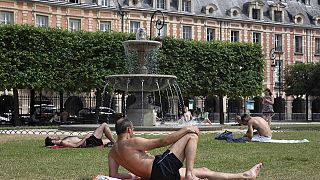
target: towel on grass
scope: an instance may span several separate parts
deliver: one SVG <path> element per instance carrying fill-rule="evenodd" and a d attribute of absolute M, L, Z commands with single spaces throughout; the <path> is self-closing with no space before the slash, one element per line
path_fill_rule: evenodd
<path fill-rule="evenodd" d="M 97 176 L 92 180 L 121 180 L 121 179 L 109 177 L 110 176 L 99 175 Z"/>
<path fill-rule="evenodd" d="M 222 133 L 217 135 L 215 138 L 215 139 L 220 140 L 226 140 L 228 142 L 239 142 L 243 143 L 247 142 L 245 138 L 244 137 L 238 138 L 234 138 L 232 132 L 226 130 L 226 131 Z M 270 139 L 265 139 L 267 140 L 255 141 L 256 142 L 260 142 L 277 143 L 306 143 L 310 142 L 310 141 L 306 139 L 300 140 L 286 140 Z"/>
<path fill-rule="evenodd" d="M 269 139 L 271 140 L 260 141 L 260 142 L 275 143 L 306 143 L 310 142 L 310 141 L 306 139 L 300 140 L 283 140 L 273 139 Z"/>
<path fill-rule="evenodd" d="M 63 148 L 67 148 L 67 147 L 56 145 L 52 146 L 46 146 L 46 147 L 54 149 Z M 95 146 L 96 147 L 101 147 L 99 148 L 109 147 L 113 147 L 107 144 L 103 144 L 105 145 Z"/>

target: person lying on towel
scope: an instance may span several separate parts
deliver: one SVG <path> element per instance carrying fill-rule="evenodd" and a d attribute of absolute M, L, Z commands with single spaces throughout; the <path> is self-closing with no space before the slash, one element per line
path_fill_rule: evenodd
<path fill-rule="evenodd" d="M 242 117 L 238 116 L 236 117 L 236 121 L 240 124 L 247 125 L 248 127 L 248 129 L 245 136 L 247 141 L 253 141 L 257 142 L 271 140 L 272 136 L 272 132 L 269 125 L 268 124 L 262 117 L 251 117 L 250 115 L 246 114 L 245 114 L 241 116 Z M 252 135 L 254 134 L 253 130 L 257 130 L 258 135 Z"/>
<path fill-rule="evenodd" d="M 225 173 L 212 171 L 207 168 L 194 168 L 197 146 L 199 135 L 199 129 L 195 126 L 185 127 L 168 135 L 153 139 L 148 139 L 140 137 L 133 137 L 134 128 L 132 122 L 125 117 L 118 120 L 115 125 L 116 132 L 118 137 L 116 142 L 108 153 L 109 176 L 112 177 L 122 179 L 168 180 L 178 180 L 182 179 L 186 180 L 197 179 L 248 179 L 256 179 L 262 167 L 262 163 L 258 163 L 249 170 L 242 173 Z M 146 152 L 146 151 L 170 145 L 172 146 L 161 155 L 154 156 Z M 129 173 L 125 173 L 119 172 L 120 165 L 129 171 Z M 184 160 L 186 163 L 186 167 L 182 168 Z"/>
<path fill-rule="evenodd" d="M 45 140 L 45 145 L 46 147 L 51 146 L 58 146 L 76 148 L 95 147 L 104 145 L 111 146 L 113 145 L 115 141 L 112 136 L 112 133 L 107 123 L 103 123 L 91 134 L 92 133 L 87 134 L 84 138 L 80 138 L 76 136 L 68 136 L 61 139 L 60 137 L 46 137 Z M 102 139 L 103 134 L 109 139 Z"/>

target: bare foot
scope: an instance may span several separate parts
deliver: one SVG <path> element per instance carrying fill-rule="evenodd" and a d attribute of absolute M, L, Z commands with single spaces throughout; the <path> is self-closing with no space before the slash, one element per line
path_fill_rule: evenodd
<path fill-rule="evenodd" d="M 250 179 L 255 180 L 259 173 L 262 167 L 262 163 L 258 163 L 260 164 L 257 164 L 254 166 L 249 170 L 243 173 L 244 179 Z"/>

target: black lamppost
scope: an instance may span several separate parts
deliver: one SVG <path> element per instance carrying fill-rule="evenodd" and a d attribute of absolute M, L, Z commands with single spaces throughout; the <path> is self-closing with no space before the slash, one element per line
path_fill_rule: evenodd
<path fill-rule="evenodd" d="M 118 7 L 119 9 L 118 8 L 118 13 L 121 17 L 121 32 L 124 32 L 124 18 L 125 12 L 123 10 L 122 6 L 119 2 L 119 0 L 117 0 Z"/>
<path fill-rule="evenodd" d="M 282 87 L 281 78 L 282 73 L 281 70 L 281 62 L 280 64 L 281 58 L 280 60 L 281 56 L 281 54 L 278 50 L 277 53 L 275 48 L 272 48 L 270 51 L 269 56 L 271 61 L 272 61 L 271 67 L 274 71 L 274 69 L 276 65 L 275 61 L 276 57 L 276 54 L 278 54 L 278 96 L 277 96 L 279 99 L 281 103 L 281 91 Z M 279 119 L 281 122 L 281 107 L 280 105 Z"/>
<path fill-rule="evenodd" d="M 165 18 L 163 12 L 159 10 L 157 10 L 152 14 L 150 22 L 150 37 L 149 37 L 151 41 L 152 36 L 153 20 L 154 16 L 158 13 L 161 13 L 162 19 L 161 21 L 161 19 L 157 19 L 156 23 L 155 21 L 156 28 L 158 31 L 158 37 L 160 37 L 160 31 L 164 26 L 165 22 Z"/>

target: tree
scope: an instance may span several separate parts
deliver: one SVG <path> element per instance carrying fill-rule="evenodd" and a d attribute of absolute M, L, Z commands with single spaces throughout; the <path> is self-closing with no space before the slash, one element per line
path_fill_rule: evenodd
<path fill-rule="evenodd" d="M 178 79 L 178 83 L 182 90 L 184 95 L 189 96 L 197 96 L 218 95 L 220 102 L 220 118 L 223 118 L 222 105 L 222 96 L 236 97 L 243 96 L 247 97 L 257 95 L 262 92 L 262 88 L 264 60 L 260 45 L 255 44 L 245 43 L 235 43 L 215 41 L 211 42 L 193 41 L 188 41 L 179 39 L 167 38 L 162 41 L 163 43 L 161 50 L 163 56 L 160 62 L 160 68 L 162 73 L 176 75 Z M 224 119 L 220 119 L 220 123 L 223 123 Z"/>
<path fill-rule="evenodd" d="M 318 82 L 317 81 L 319 73 L 319 69 L 318 71 L 319 66 L 312 63 L 295 63 L 297 64 L 290 65 L 286 68 L 285 72 L 285 76 L 284 76 L 286 84 L 284 91 L 285 91 L 287 95 L 295 95 L 300 96 L 305 95 L 306 99 L 306 121 L 308 121 L 308 99 L 310 95 L 315 95 L 319 87 L 317 87 Z"/>

